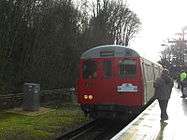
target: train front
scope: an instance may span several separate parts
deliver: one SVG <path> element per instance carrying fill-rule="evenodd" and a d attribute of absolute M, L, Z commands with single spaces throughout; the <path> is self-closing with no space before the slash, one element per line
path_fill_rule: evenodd
<path fill-rule="evenodd" d="M 89 114 L 93 118 L 114 118 L 117 116 L 122 116 L 133 111 L 135 111 L 142 106 L 143 102 L 143 92 L 142 75 L 139 55 L 133 50 L 122 46 L 108 45 L 106 46 L 101 46 L 93 48 L 89 50 L 82 54 L 80 62 L 80 69 L 79 78 L 77 81 L 76 90 L 78 99 L 78 103 L 80 103 L 81 107 L 85 114 Z"/>

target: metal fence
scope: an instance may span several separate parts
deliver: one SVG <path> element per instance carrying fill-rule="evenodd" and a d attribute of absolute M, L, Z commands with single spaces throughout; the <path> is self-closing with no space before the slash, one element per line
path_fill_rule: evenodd
<path fill-rule="evenodd" d="M 44 90 L 40 91 L 40 103 L 43 104 L 48 104 L 52 103 L 57 104 L 61 104 L 69 102 L 75 103 L 76 101 L 75 93 L 74 89 L 55 89 L 51 90 Z M 21 106 L 23 102 L 24 93 L 16 93 L 14 94 L 0 95 L 0 107 L 1 109 L 17 107 Z"/>

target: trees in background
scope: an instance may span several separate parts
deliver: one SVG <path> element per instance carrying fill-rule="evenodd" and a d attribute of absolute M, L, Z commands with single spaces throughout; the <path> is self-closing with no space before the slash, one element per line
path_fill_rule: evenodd
<path fill-rule="evenodd" d="M 47 89 L 67 87 L 71 87 L 74 86 L 78 61 L 81 53 L 89 48 L 103 44 L 119 44 L 128 45 L 130 40 L 140 28 L 140 21 L 136 14 L 129 9 L 126 4 L 123 4 L 122 0 L 117 1 L 109 0 L 102 0 L 104 1 L 97 0 L 96 4 L 86 0 L 82 1 L 78 4 L 70 0 L 57 0 L 59 1 L 51 0 L 0 0 L 0 66 L 0 89 L 2 93 L 12 91 L 21 90 L 24 82 L 29 82 L 40 83 L 42 88 Z"/>
<path fill-rule="evenodd" d="M 183 70 L 187 70 L 187 67 L 184 61 L 184 57 L 186 54 L 186 44 L 184 40 L 180 38 L 179 39 L 171 40 L 173 41 L 168 41 L 168 45 L 163 44 L 163 46 L 166 46 L 164 50 L 161 53 L 161 60 L 159 62 L 162 66 L 170 70 L 170 71 L 175 78 L 176 78 L 177 74 L 183 69 Z"/>
<path fill-rule="evenodd" d="M 114 1 L 108 0 L 97 0 L 97 2 L 91 2 L 92 6 L 88 5 L 89 1 L 85 0 L 84 2 L 85 6 L 86 6 L 91 10 L 84 11 L 85 15 L 87 15 L 87 19 L 89 19 L 89 22 L 86 22 L 86 29 L 84 33 L 86 37 L 89 37 L 89 41 L 87 42 L 87 46 L 93 46 L 107 44 L 120 44 L 125 45 L 127 46 L 129 42 L 139 30 L 141 24 L 139 19 L 136 14 L 129 9 L 127 5 L 123 3 L 123 0 Z"/>

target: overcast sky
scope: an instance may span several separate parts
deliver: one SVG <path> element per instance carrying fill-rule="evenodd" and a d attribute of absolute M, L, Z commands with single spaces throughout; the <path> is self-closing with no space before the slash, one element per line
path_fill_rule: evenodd
<path fill-rule="evenodd" d="M 187 0 L 127 0 L 128 5 L 130 8 L 132 10 L 137 14 L 140 19 L 142 23 L 142 27 L 141 31 L 137 34 L 135 39 L 131 41 L 130 46 L 131 47 L 138 51 L 143 56 L 148 59 L 150 59 L 154 61 L 158 61 L 160 58 L 160 51 L 164 49 L 164 47 L 160 45 L 169 38 L 170 38 L 174 37 L 176 38 L 180 37 L 174 34 L 180 32 L 183 32 L 181 31 L 183 27 L 187 26 Z"/>

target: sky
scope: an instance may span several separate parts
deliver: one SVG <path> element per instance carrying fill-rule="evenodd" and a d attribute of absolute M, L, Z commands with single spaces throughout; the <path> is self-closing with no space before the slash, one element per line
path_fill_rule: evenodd
<path fill-rule="evenodd" d="M 161 59 L 160 58 L 160 53 L 165 47 L 160 44 L 167 43 L 167 39 L 175 38 L 179 38 L 179 35 L 176 35 L 176 33 L 181 33 L 183 28 L 187 25 L 187 0 L 124 0 L 127 1 L 128 7 L 138 15 L 142 24 L 141 29 L 134 39 L 132 40 L 131 41 L 129 46 L 137 51 L 144 57 L 155 62 L 156 62 Z"/>

